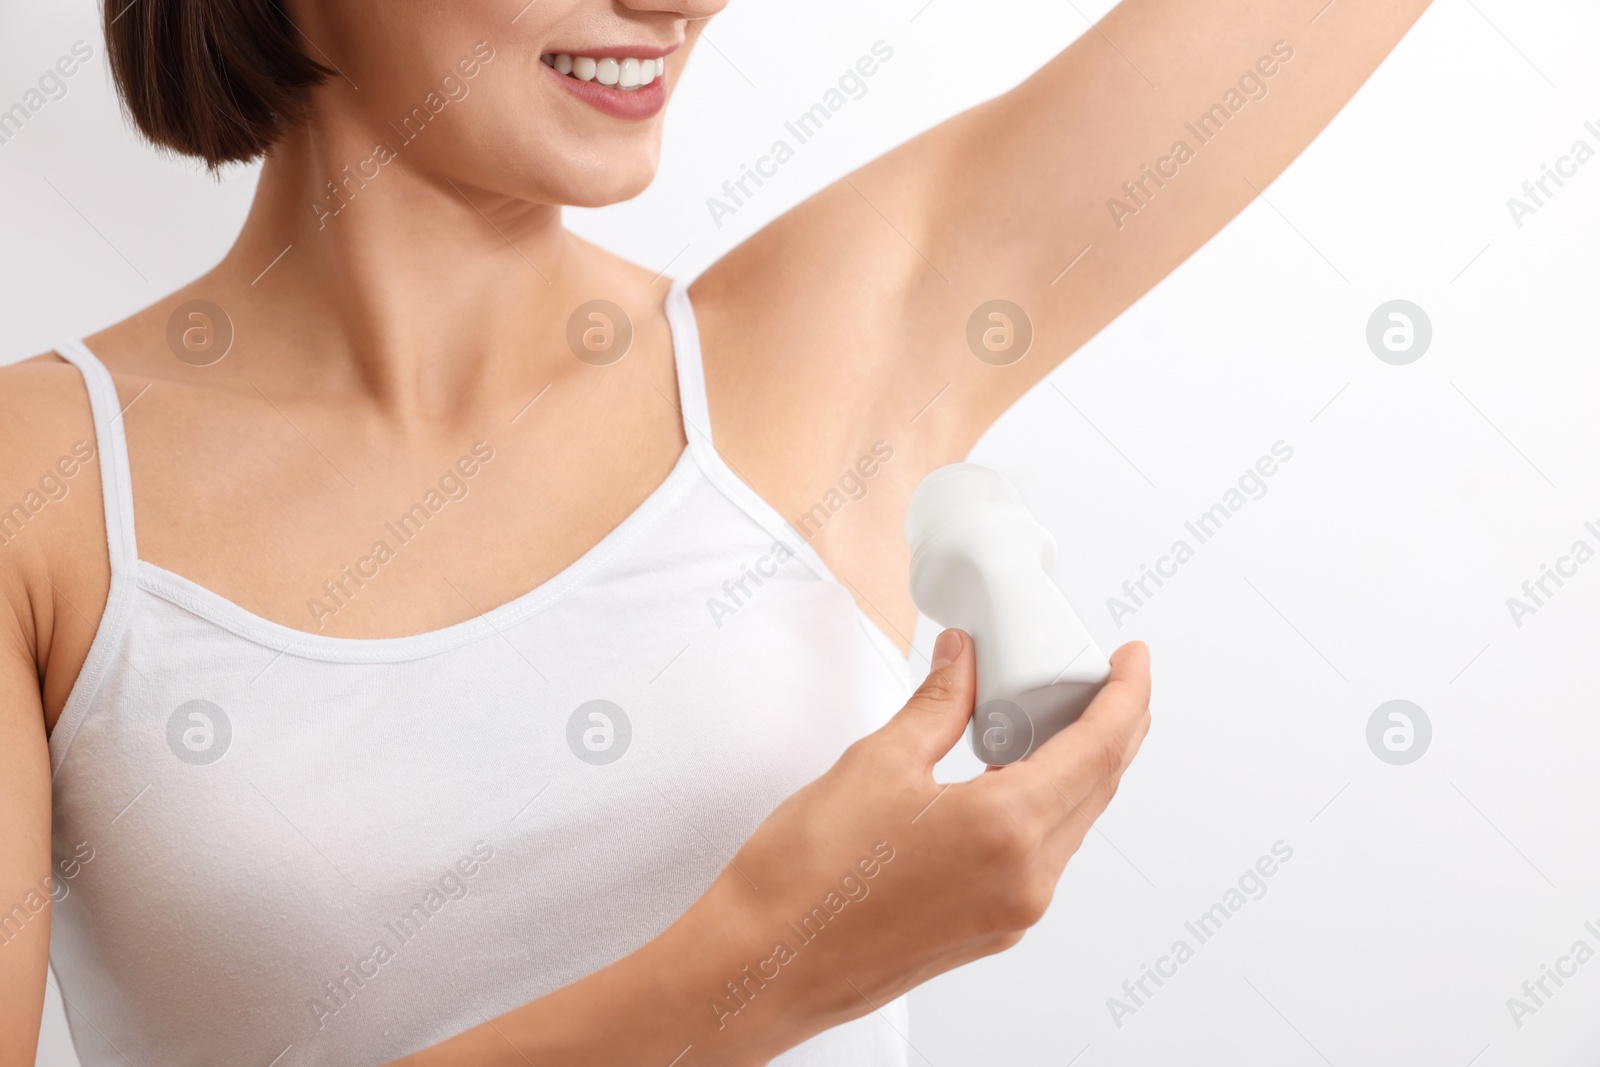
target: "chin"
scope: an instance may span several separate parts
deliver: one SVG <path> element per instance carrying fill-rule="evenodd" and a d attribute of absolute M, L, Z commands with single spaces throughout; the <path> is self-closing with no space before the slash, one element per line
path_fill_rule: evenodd
<path fill-rule="evenodd" d="M 656 171 L 656 157 L 651 153 L 649 159 L 641 159 L 635 164 L 620 168 L 613 164 L 570 175 L 560 183 L 553 200 L 568 206 L 588 208 L 602 207 L 632 199 L 644 191 L 654 179 Z"/>

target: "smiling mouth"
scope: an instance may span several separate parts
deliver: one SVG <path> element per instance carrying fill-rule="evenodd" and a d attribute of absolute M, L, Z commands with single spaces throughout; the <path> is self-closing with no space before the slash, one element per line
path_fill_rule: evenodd
<path fill-rule="evenodd" d="M 593 82 L 608 88 L 629 92 L 645 88 L 664 76 L 665 58 L 617 57 L 598 58 L 560 53 L 547 53 L 540 56 L 541 61 L 559 74 L 583 82 Z"/>

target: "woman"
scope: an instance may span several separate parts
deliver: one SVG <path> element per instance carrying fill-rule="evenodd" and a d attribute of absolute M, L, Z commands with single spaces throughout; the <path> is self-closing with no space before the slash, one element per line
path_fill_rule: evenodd
<path fill-rule="evenodd" d="M 934 128 L 794 208 L 685 287 L 578 240 L 561 227 L 561 206 L 615 203 L 643 190 L 657 165 L 662 109 L 714 0 L 484 0 L 464 5 L 238 0 L 120 0 L 105 14 L 111 65 L 132 120 L 155 143 L 215 165 L 264 157 L 255 202 L 235 245 L 216 269 L 127 321 L 2 371 L 3 451 L 5 654 L 0 663 L 0 886 L 18 905 L 0 918 L 0 1063 L 32 1063 L 49 947 L 84 1064 L 746 1064 L 905 1064 L 903 993 L 937 973 L 1013 944 L 1046 907 L 1063 866 L 1111 795 L 1147 728 L 1148 666 L 1142 645 L 1117 651 L 1112 681 L 1082 721 L 1012 768 L 946 787 L 930 776 L 972 712 L 971 639 L 941 634 L 926 681 L 891 719 L 912 684 L 901 514 L 919 478 L 962 455 L 1007 406 L 1219 229 L 1311 140 L 1415 20 L 1426 0 L 1283 3 L 1129 0 L 1013 92 Z"/>

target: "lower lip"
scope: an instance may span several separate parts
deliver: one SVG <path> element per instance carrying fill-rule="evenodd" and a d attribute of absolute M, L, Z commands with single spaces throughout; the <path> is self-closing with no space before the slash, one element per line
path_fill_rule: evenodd
<path fill-rule="evenodd" d="M 621 90 L 605 86 L 595 81 L 584 81 L 561 73 L 541 62 L 540 67 L 561 83 L 562 87 L 579 99 L 606 114 L 623 120 L 641 120 L 653 117 L 663 109 L 665 102 L 664 76 L 659 76 L 648 85 L 634 90 Z"/>

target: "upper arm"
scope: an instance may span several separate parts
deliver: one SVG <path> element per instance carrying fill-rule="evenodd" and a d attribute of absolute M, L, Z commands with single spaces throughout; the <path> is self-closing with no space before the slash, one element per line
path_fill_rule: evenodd
<path fill-rule="evenodd" d="M 49 937 L 51 791 L 49 761 L 38 675 L 22 628 L 8 595 L 0 607 L 0 1065 L 33 1065 L 44 994 Z"/>
<path fill-rule="evenodd" d="M 1004 297 L 1022 308 L 1032 322 L 1035 350 L 1015 365 L 994 369 L 968 358 L 965 370 L 978 432 L 1026 390 L 1195 252 L 1277 177 L 1338 112 L 1426 7 L 1428 0 L 1342 0 L 1311 21 L 1317 5 L 1230 0 L 1126 0 L 1017 89 L 954 120 L 884 168 L 924 170 L 931 190 L 920 209 L 928 256 L 950 279 L 942 287 L 927 279 L 912 288 L 910 306 L 930 310 L 954 296 L 944 330 L 987 298 Z"/>
<path fill-rule="evenodd" d="M 33 1064 L 44 993 L 49 937 L 51 802 L 50 770 L 37 650 L 39 628 L 33 575 L 38 573 L 44 555 L 36 539 L 28 538 L 0 513 L 0 1066 Z M 13 409 L 19 397 L 14 393 L 0 403 L 4 424 L 0 431 L 0 512 L 7 512 L 23 499 L 32 446 L 24 443 L 25 417 Z M 0 372 L 14 378 L 17 372 L 5 367 Z"/>
<path fill-rule="evenodd" d="M 0 1067 L 33 1065 L 44 995 L 50 934 L 52 798 L 47 706 L 58 713 L 84 659 L 109 583 L 92 423 L 81 378 L 75 369 L 50 358 L 0 368 Z M 70 479 L 60 475 L 62 456 L 73 456 Z"/>
<path fill-rule="evenodd" d="M 1340 0 L 1311 22 L 1316 4 L 1226 0 L 1127 0 L 1013 91 L 948 120 L 873 162 L 792 211 L 734 253 L 714 287 L 737 288 L 748 306 L 763 309 L 762 343 L 795 357 L 740 393 L 766 388 L 817 405 L 826 397 L 880 424 L 896 423 L 944 461 L 961 456 L 1005 408 L 1200 247 L 1276 176 L 1335 115 L 1428 4 L 1426 0 Z M 1033 333 L 1025 358 L 985 347 L 984 331 L 1003 346 L 1006 327 Z M 1025 322 L 973 314 L 992 299 L 1017 305 Z M 913 429 L 904 420 L 945 385 L 949 391 Z"/>

